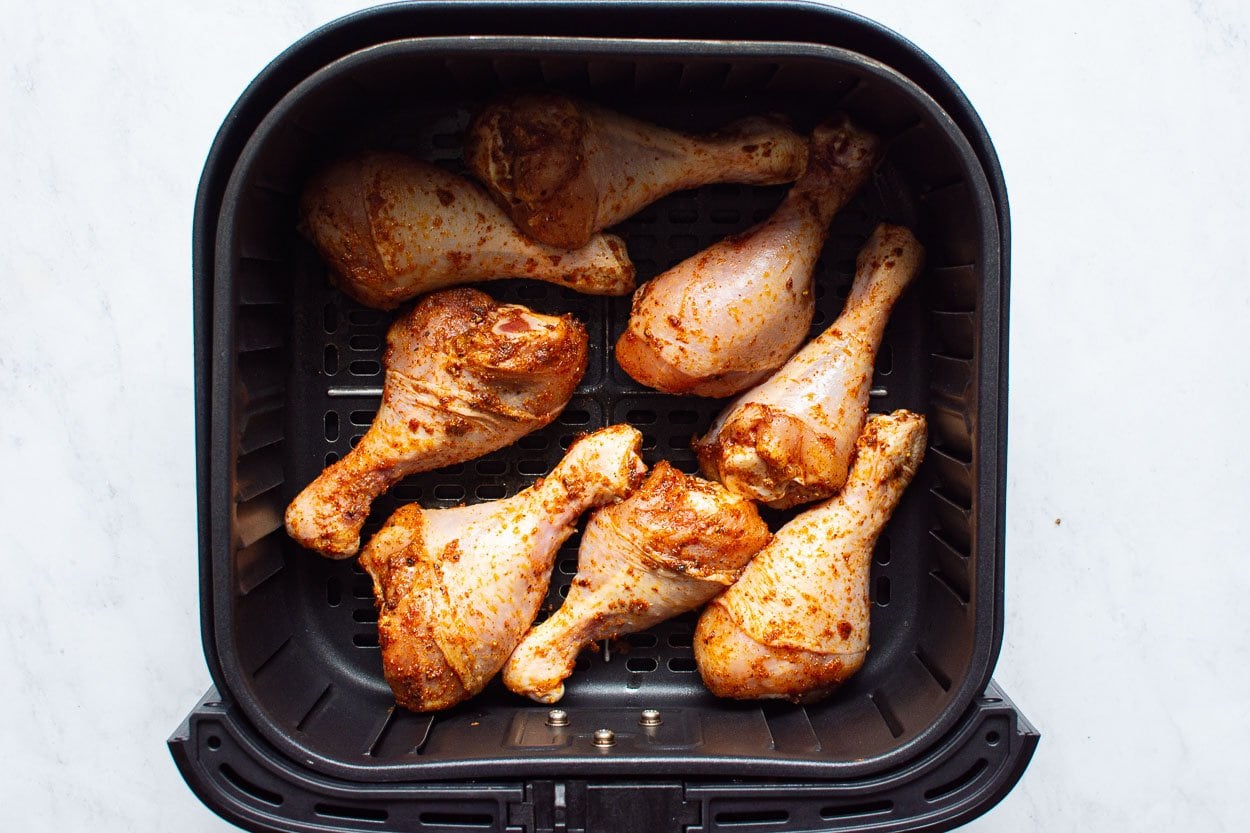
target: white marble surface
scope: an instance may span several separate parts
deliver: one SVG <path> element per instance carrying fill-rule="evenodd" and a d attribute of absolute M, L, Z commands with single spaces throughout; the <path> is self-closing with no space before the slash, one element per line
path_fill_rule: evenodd
<path fill-rule="evenodd" d="M 1241 830 L 1250 811 L 1247 696 L 1250 643 L 1240 611 L 1250 589 L 1250 464 L 1242 432 L 1250 413 L 1250 201 L 1250 7 L 1238 0 L 1137 3 L 854 2 L 849 5 L 912 38 L 948 69 L 983 115 L 1001 155 L 1011 195 L 1014 231 L 1006 638 L 996 676 L 1045 736 L 1023 783 L 969 830 Z M 0 698 L 0 826 L 7 830 L 228 830 L 183 786 L 163 742 L 210 682 L 199 642 L 195 545 L 189 232 L 194 189 L 207 148 L 224 114 L 252 76 L 295 38 L 354 7 L 346 1 L 86 4 L 9 2 L 0 32 L 0 229 L 0 506 L 6 519 Z"/>

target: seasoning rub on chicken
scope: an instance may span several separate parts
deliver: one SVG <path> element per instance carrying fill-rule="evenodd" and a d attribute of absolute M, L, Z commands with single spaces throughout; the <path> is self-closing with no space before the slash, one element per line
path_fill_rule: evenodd
<path fill-rule="evenodd" d="M 388 333 L 382 401 L 370 428 L 354 449 L 327 469 L 297 496 L 285 511 L 287 533 L 304 546 L 333 559 L 353 556 L 360 546 L 360 532 L 374 500 L 405 476 L 472 459 L 505 446 L 552 421 L 565 406 L 586 370 L 587 336 L 584 326 L 571 316 L 544 316 L 519 305 L 501 304 L 475 289 L 459 288 L 428 295 L 393 323 Z"/>
<path fill-rule="evenodd" d="M 856 445 L 855 459 L 845 486 L 838 496 L 803 512 L 781 528 L 770 543 L 754 558 L 736 584 L 708 605 L 697 624 L 693 645 L 696 662 L 706 687 L 717 696 L 743 699 L 783 698 L 798 702 L 814 702 L 828 695 L 863 665 L 869 646 L 870 605 L 869 582 L 872 553 L 876 541 L 922 461 L 926 444 L 926 425 L 924 417 L 904 410 L 871 418 Z"/>
<path fill-rule="evenodd" d="M 753 555 L 769 540 L 769 532 L 753 503 L 699 477 L 687 475 L 661 460 L 638 490 L 622 502 L 597 510 L 585 526 L 578 556 L 578 571 L 563 605 L 550 618 L 528 632 L 504 668 L 504 683 L 513 691 L 548 704 L 564 696 L 564 680 L 571 674 L 580 649 L 598 640 L 636 632 L 701 605 L 734 582 Z"/>
<path fill-rule="evenodd" d="M 770 375 L 800 347 L 808 332 L 815 311 L 813 272 L 833 217 L 866 182 L 880 155 L 880 140 L 840 117 L 819 125 L 812 133 L 807 168 L 775 212 L 761 224 L 720 241 L 649 281 L 634 294 L 628 326 L 616 344 L 616 359 L 629 376 L 645 385 L 668 393 L 723 397 L 743 391 Z"/>
<path fill-rule="evenodd" d="M 429 163 L 399 153 L 376 152 L 340 159 L 318 173 L 306 186 L 301 199 L 302 228 L 331 267 L 331 278 L 341 290 L 366 305 L 387 309 L 427 292 L 459 284 L 504 278 L 530 278 L 562 285 L 587 294 L 626 295 L 634 289 L 635 270 L 620 237 L 595 234 L 573 251 L 541 244 L 526 237 L 479 186 Z"/>
<path fill-rule="evenodd" d="M 693 135 L 668 129 L 556 93 L 508 95 L 488 105 L 473 121 L 466 136 L 465 163 L 529 237 L 550 245 L 573 248 L 585 245 L 595 232 L 617 224 L 668 193 L 712 183 L 777 184 L 794 181 L 803 170 L 807 155 L 806 141 L 775 116 L 743 118 L 710 135 Z"/>
<path fill-rule="evenodd" d="M 878 226 L 859 254 L 855 282 L 842 314 L 826 331 L 805 346 L 768 380 L 743 394 L 723 411 L 704 436 L 693 443 L 704 473 L 738 493 L 782 509 L 835 494 L 845 482 L 854 446 L 866 420 L 875 361 L 889 315 L 901 294 L 920 271 L 924 249 L 907 228 L 884 224 Z"/>
<path fill-rule="evenodd" d="M 361 552 L 360 563 L 373 579 L 379 613 L 378 626 L 384 673 L 399 705 L 419 712 L 445 708 L 475 695 L 499 671 L 535 618 L 548 587 L 555 554 L 572 533 L 578 517 L 588 509 L 622 499 L 638 485 L 646 468 L 638 454 L 643 436 L 628 425 L 613 425 L 576 440 L 551 473 L 514 497 L 498 501 L 431 511 L 411 503 L 397 510 Z"/>

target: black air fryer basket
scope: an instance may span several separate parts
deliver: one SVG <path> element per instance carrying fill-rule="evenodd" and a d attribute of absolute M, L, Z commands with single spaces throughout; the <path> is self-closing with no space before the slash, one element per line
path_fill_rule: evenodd
<path fill-rule="evenodd" d="M 1039 736 L 990 680 L 1001 638 L 1005 464 L 1008 235 L 1006 196 L 994 151 L 975 113 L 948 77 L 913 45 L 869 21 L 826 7 L 789 3 L 404 3 L 355 14 L 311 34 L 274 61 L 244 93 L 217 136 L 203 174 L 195 214 L 194 267 L 202 630 L 214 686 L 169 742 L 188 784 L 222 817 L 255 830 L 690 831 L 944 830 L 981 814 L 1010 790 L 1026 766 Z M 290 499 L 366 431 L 381 397 L 381 348 L 391 315 L 357 305 L 329 285 L 322 260 L 296 233 L 296 198 L 309 173 L 334 155 L 358 148 L 401 148 L 459 171 L 461 136 L 474 106 L 503 89 L 557 88 L 672 127 L 702 131 L 749 113 L 783 111 L 803 130 L 838 109 L 888 138 L 888 157 L 863 193 L 835 219 L 818 271 L 815 334 L 836 317 L 849 289 L 856 251 L 881 219 L 912 226 L 928 250 L 928 265 L 891 317 L 873 381 L 873 410 L 909 407 L 929 417 L 931 448 L 874 554 L 872 648 L 864 668 L 830 699 L 814 706 L 718 701 L 699 682 L 691 650 L 693 614 L 584 654 L 561 702 L 569 726 L 549 727 L 548 710 L 493 685 L 468 703 L 435 715 L 397 710 L 381 674 L 371 582 L 355 564 L 317 558 L 286 538 L 281 515 Z M 432 507 L 509 497 L 552 468 L 576 433 L 625 420 L 645 433 L 644 457 L 695 470 L 689 437 L 703 431 L 724 401 L 672 397 L 638 386 L 615 365 L 610 351 L 628 316 L 629 300 L 583 296 L 548 284 L 505 280 L 482 286 L 490 295 L 547 312 L 573 312 L 591 332 L 590 366 L 571 404 L 551 426 L 478 460 L 410 478 L 374 505 L 366 536 L 405 501 Z M 668 197 L 619 226 L 643 280 L 770 213 L 786 189 L 717 185 Z M 576 568 L 576 535 L 558 556 L 547 608 L 558 606 Z M 661 726 L 640 727 L 642 709 L 659 709 Z M 615 746 L 595 747 L 593 732 L 613 729 Z"/>

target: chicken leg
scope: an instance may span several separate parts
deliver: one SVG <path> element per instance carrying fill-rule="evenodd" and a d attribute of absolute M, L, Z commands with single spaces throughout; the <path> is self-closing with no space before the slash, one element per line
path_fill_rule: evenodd
<path fill-rule="evenodd" d="M 845 481 L 854 444 L 865 422 L 876 353 L 889 315 L 899 296 L 917 274 L 923 259 L 923 248 L 907 228 L 884 224 L 878 226 L 859 255 L 854 286 L 841 315 L 823 334 L 809 343 L 771 378 L 744 394 L 722 412 L 705 436 L 693 444 L 705 475 L 723 482 L 730 490 L 781 509 L 835 494 Z"/>
<path fill-rule="evenodd" d="M 813 271 L 833 217 L 867 180 L 879 156 L 879 141 L 842 118 L 819 125 L 812 134 L 807 169 L 772 216 L 752 229 L 727 238 L 651 280 L 634 295 L 628 327 L 616 344 L 616 358 L 623 369 L 637 381 L 662 391 L 714 397 L 729 396 L 752 386 L 783 364 L 803 342 L 814 314 Z"/>
<path fill-rule="evenodd" d="M 553 471 L 530 488 L 506 500 L 441 510 L 425 510 L 411 503 L 396 511 L 363 550 L 359 561 L 372 578 L 379 612 L 378 626 L 384 673 L 399 705 L 419 712 L 446 708 L 477 694 L 502 666 L 533 621 L 546 593 L 555 554 L 574 529 L 573 525 L 584 510 L 620 499 L 638 485 L 646 468 L 638 454 L 642 437 L 633 427 L 617 424 L 576 440 Z"/>
<path fill-rule="evenodd" d="M 889 415 L 871 417 L 856 446 L 856 457 L 846 484 L 839 496 L 802 513 L 781 528 L 730 589 L 712 601 L 701 616 L 694 637 L 694 655 L 705 684 L 715 695 L 742 699 L 784 698 L 803 703 L 821 700 L 862 666 L 869 646 L 869 578 L 873 546 L 923 458 L 926 441 L 925 419 L 902 409 Z"/>
<path fill-rule="evenodd" d="M 707 136 L 695 136 L 667 129 L 555 93 L 514 95 L 491 104 L 478 115 L 467 132 L 465 158 L 474 175 L 483 182 L 518 225 L 533 239 L 552 245 L 572 248 L 585 245 L 594 232 L 612 226 L 669 193 L 710 183 L 778 184 L 795 180 L 803 170 L 807 154 L 806 142 L 777 117 L 749 117 Z"/>
<path fill-rule="evenodd" d="M 388 333 L 382 402 L 371 426 L 355 448 L 327 469 L 291 502 L 284 517 L 289 535 L 306 547 L 333 559 L 354 556 L 372 501 L 404 477 L 482 456 L 550 423 L 565 406 L 584 373 L 587 360 L 587 333 L 573 316 L 553 317 L 533 312 L 522 306 L 498 304 L 487 295 L 467 287 L 430 294 L 393 323 Z"/>
<path fill-rule="evenodd" d="M 478 186 L 428 163 L 397 153 L 369 153 L 338 161 L 319 173 L 306 187 L 301 200 L 302 228 L 332 268 L 331 277 L 342 290 L 362 303 L 387 310 L 416 295 L 453 285 L 502 278 L 531 278 L 563 285 L 589 294 L 624 295 L 633 291 L 635 270 L 619 237 L 596 234 L 577 250 L 558 249 L 525 239 L 507 216 Z"/>
<path fill-rule="evenodd" d="M 641 487 L 623 502 L 596 510 L 585 527 L 579 552 L 579 569 L 564 603 L 551 618 L 529 631 L 503 669 L 506 687 L 544 703 L 554 703 L 564 695 L 563 681 L 571 674 L 580 649 L 600 639 L 636 632 L 700 605 L 733 583 L 752 556 L 768 541 L 769 533 L 753 504 L 716 484 L 684 474 L 661 460 Z"/>

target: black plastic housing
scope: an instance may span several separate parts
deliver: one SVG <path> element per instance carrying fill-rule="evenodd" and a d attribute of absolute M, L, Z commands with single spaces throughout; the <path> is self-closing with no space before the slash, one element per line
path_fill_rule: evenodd
<path fill-rule="evenodd" d="M 197 202 L 195 256 L 201 559 L 205 649 L 224 706 L 198 709 L 189 726 L 212 713 L 255 742 L 225 751 L 287 767 L 293 779 L 337 779 L 371 793 L 386 782 L 576 776 L 595 790 L 624 778 L 704 779 L 722 776 L 886 784 L 935 750 L 979 749 L 966 727 L 978 721 L 1001 638 L 1003 489 L 1005 477 L 1007 206 L 993 147 L 956 86 L 914 46 L 862 18 L 805 3 L 413 4 L 370 9 L 315 32 L 275 61 L 241 97 L 210 152 Z M 356 567 L 303 553 L 281 530 L 281 510 L 295 493 L 364 431 L 378 396 L 380 344 L 390 316 L 360 307 L 328 286 L 320 260 L 294 232 L 294 201 L 303 180 L 325 158 L 356 147 L 399 147 L 457 169 L 460 133 L 474 104 L 502 88 L 557 87 L 671 126 L 704 130 L 746 113 L 779 109 L 803 128 L 842 108 L 891 139 L 889 157 L 864 194 L 836 220 L 819 269 L 816 333 L 836 316 L 848 286 L 854 253 L 878 219 L 911 224 L 929 249 L 929 267 L 895 313 L 879 361 L 874 409 L 909 407 L 929 414 L 933 448 L 884 537 L 874 567 L 873 649 L 864 670 L 833 698 L 816 706 L 733 704 L 707 696 L 693 671 L 688 616 L 584 658 L 563 704 L 573 717 L 571 729 L 556 733 L 543 724 L 546 711 L 495 687 L 459 708 L 432 717 L 395 710 L 380 672 L 368 582 Z M 543 284 L 508 281 L 483 286 L 488 293 L 548 312 L 574 311 L 591 329 L 591 368 L 564 417 L 516 446 L 459 467 L 409 479 L 376 505 L 366 534 L 406 499 L 432 506 L 509 496 L 550 468 L 574 431 L 631 420 L 648 436 L 647 455 L 692 470 L 688 436 L 703 430 L 723 402 L 668 397 L 636 386 L 611 360 L 611 347 L 628 313 L 628 300 L 589 298 Z M 667 198 L 619 227 L 645 279 L 766 214 L 785 190 L 714 186 Z M 1015 782 L 1037 740 L 1030 726 L 1012 721 L 1011 764 L 974 793 L 986 807 Z M 170 743 L 193 786 L 205 747 L 181 731 Z M 558 560 L 549 603 L 555 606 L 575 567 L 576 538 Z M 887 826 L 846 827 L 834 812 L 825 829 L 899 829 L 911 811 L 896 800 Z M 732 830 L 821 829 L 758 818 L 746 814 Z M 636 713 L 653 706 L 667 715 L 659 731 L 639 731 Z M 608 755 L 590 744 L 593 730 L 616 729 L 619 743 Z M 538 816 L 510 829 L 546 830 Z M 221 777 L 200 783 L 201 795 L 220 787 Z"/>

